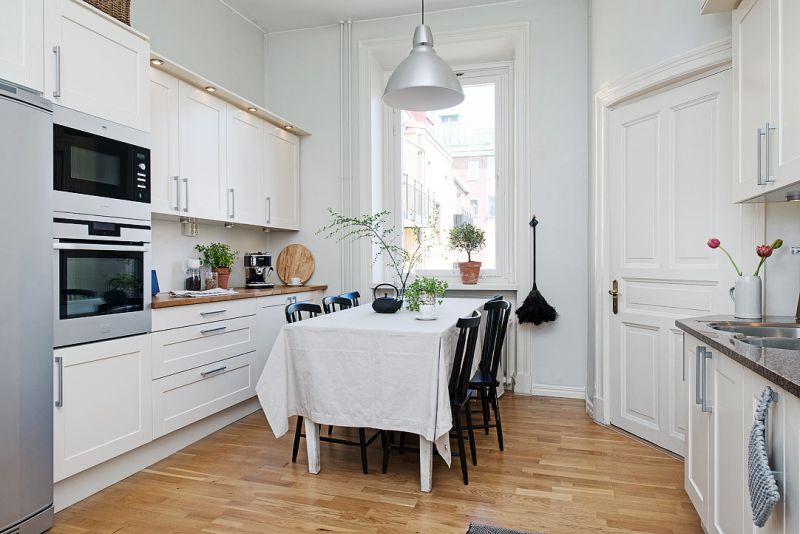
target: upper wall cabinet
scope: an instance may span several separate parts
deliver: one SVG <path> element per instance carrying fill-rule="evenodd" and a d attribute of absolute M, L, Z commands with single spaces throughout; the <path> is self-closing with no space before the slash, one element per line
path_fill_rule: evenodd
<path fill-rule="evenodd" d="M 151 68 L 150 75 L 150 97 L 151 159 L 151 201 L 152 211 L 160 213 L 179 214 L 187 206 L 181 196 L 179 192 L 183 191 L 180 174 L 178 144 L 179 146 L 178 119 L 179 95 L 179 84 L 178 79 Z"/>
<path fill-rule="evenodd" d="M 145 36 L 99 11 L 80 0 L 46 0 L 45 41 L 45 97 L 60 105 L 141 130 L 149 131 L 150 114 L 149 65 L 149 41 Z"/>
<path fill-rule="evenodd" d="M 259 189 L 259 178 L 264 176 L 264 154 L 262 148 L 262 141 L 264 134 L 264 122 L 250 113 L 229 105 L 227 109 L 227 186 L 225 199 L 226 217 L 229 221 L 261 226 L 265 226 L 267 222 L 264 196 Z"/>
<path fill-rule="evenodd" d="M 5 80 L 38 91 L 44 91 L 44 0 L 3 0 L 0 4 L 0 80 Z"/>
<path fill-rule="evenodd" d="M 800 32 L 795 31 L 800 23 L 800 3 L 795 0 L 744 0 L 733 14 L 733 35 L 735 79 L 736 153 L 734 200 L 740 202 L 757 198 L 800 181 L 800 101 L 797 97 L 800 92 Z"/>
<path fill-rule="evenodd" d="M 300 218 L 299 138 L 279 128 L 269 125 L 266 129 L 265 142 L 265 175 L 262 183 L 267 212 L 267 225 L 282 228 L 299 230 Z"/>

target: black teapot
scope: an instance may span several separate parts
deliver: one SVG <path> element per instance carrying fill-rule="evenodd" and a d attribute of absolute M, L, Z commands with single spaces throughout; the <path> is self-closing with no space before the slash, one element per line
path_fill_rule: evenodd
<path fill-rule="evenodd" d="M 403 303 L 401 292 L 392 284 L 384 283 L 376 286 L 373 290 L 373 298 L 372 307 L 375 312 L 380 313 L 395 313 L 402 307 Z M 383 297 L 378 297 L 378 289 L 382 287 L 390 288 L 394 292 L 394 296 L 390 297 L 388 292 L 384 292 Z"/>

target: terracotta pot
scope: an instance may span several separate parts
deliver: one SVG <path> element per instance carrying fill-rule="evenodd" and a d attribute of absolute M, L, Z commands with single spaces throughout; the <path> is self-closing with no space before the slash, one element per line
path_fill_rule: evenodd
<path fill-rule="evenodd" d="M 472 285 L 477 284 L 481 266 L 481 262 L 470 261 L 468 262 L 460 262 L 459 265 L 462 283 L 466 285 Z"/>
<path fill-rule="evenodd" d="M 218 287 L 223 289 L 227 289 L 230 275 L 230 268 L 214 268 L 213 271 L 217 273 L 218 277 Z"/>

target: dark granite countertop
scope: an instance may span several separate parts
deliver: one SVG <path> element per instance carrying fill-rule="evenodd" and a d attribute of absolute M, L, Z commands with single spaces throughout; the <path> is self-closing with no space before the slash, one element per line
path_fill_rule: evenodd
<path fill-rule="evenodd" d="M 744 324 L 753 323 L 752 320 L 737 319 L 726 315 L 715 315 L 679 320 L 675 322 L 676 326 L 716 350 L 734 360 L 794 395 L 800 398 L 800 351 L 760 347 L 744 343 L 733 333 L 715 330 L 710 327 L 709 323 L 725 321 L 740 322 Z M 762 319 L 760 323 L 798 324 L 794 317 L 767 316 Z"/>

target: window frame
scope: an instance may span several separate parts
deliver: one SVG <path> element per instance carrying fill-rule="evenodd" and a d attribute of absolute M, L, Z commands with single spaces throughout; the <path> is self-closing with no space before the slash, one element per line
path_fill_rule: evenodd
<path fill-rule="evenodd" d="M 495 84 L 495 207 L 495 232 L 496 238 L 495 269 L 481 269 L 480 280 L 494 284 L 510 283 L 513 278 L 513 263 L 514 234 L 511 230 L 515 207 L 513 196 L 515 185 L 513 177 L 514 157 L 513 77 L 512 63 L 499 62 L 486 65 L 466 66 L 456 70 L 463 73 L 459 78 L 463 85 Z M 386 121 L 385 136 L 392 156 L 385 182 L 391 192 L 386 192 L 395 200 L 389 204 L 395 206 L 389 221 L 397 228 L 403 228 L 401 197 L 402 177 L 402 119 L 400 110 L 391 110 L 391 120 Z M 460 273 L 457 267 L 452 269 L 418 269 L 410 280 L 416 275 L 433 276 L 447 281 L 452 286 L 461 287 Z M 394 273 L 385 265 L 382 269 L 384 280 L 394 279 Z M 459 256 L 459 261 L 466 261 L 462 252 Z"/>

